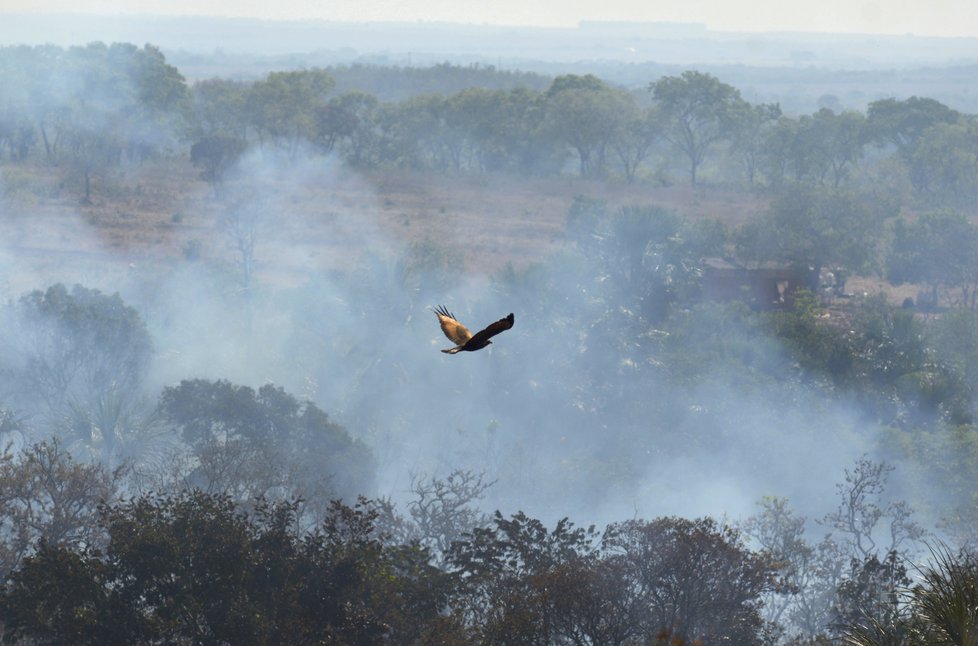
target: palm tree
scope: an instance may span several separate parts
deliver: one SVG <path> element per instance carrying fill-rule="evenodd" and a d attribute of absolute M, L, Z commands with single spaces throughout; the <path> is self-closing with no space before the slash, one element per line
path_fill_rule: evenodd
<path fill-rule="evenodd" d="M 843 642 L 850 646 L 978 646 L 978 555 L 966 552 L 952 553 L 946 546 L 942 545 L 931 550 L 931 563 L 920 569 L 920 582 L 904 593 L 907 613 L 903 613 L 891 626 L 874 621 L 850 627 L 844 635 Z"/>

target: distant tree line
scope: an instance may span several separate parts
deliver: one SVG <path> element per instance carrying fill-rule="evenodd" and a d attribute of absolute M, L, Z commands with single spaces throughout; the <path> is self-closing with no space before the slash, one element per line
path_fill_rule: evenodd
<path fill-rule="evenodd" d="M 293 159 L 298 153 L 336 155 L 360 169 L 397 168 L 450 172 L 552 175 L 572 172 L 590 178 L 671 182 L 677 170 L 692 184 L 705 181 L 749 188 L 776 188 L 795 183 L 836 188 L 867 185 L 895 196 L 903 192 L 940 205 L 964 203 L 978 195 L 976 119 L 928 98 L 878 99 L 863 112 L 825 107 L 810 115 L 784 115 L 777 104 L 750 104 L 736 88 L 697 70 L 660 78 L 637 90 L 625 90 L 591 75 L 561 75 L 543 85 L 540 76 L 444 65 L 427 70 L 399 70 L 404 79 L 472 76 L 473 86 L 446 95 L 417 86 L 409 97 L 386 101 L 350 83 L 362 75 L 368 88 L 371 68 L 313 69 L 274 72 L 257 81 L 202 80 L 190 85 L 155 47 L 96 43 L 83 47 L 8 47 L 0 50 L 0 79 L 6 89 L 0 101 L 0 157 L 16 163 L 38 158 L 64 167 L 79 177 L 89 199 L 93 173 L 123 163 L 137 163 L 148 156 L 189 154 L 207 181 L 218 184 L 248 149 L 276 150 Z M 335 74 L 342 74 L 348 86 L 337 92 Z"/>

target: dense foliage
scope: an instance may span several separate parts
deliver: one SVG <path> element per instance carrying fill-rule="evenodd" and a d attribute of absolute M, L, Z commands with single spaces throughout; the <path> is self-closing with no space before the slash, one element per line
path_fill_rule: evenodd
<path fill-rule="evenodd" d="M 387 70 L 363 67 L 274 72 L 255 82 L 205 79 L 189 85 L 154 47 L 96 43 L 83 47 L 11 47 L 0 49 L 0 81 L 6 88 L 0 106 L 0 156 L 20 164 L 39 157 L 80 179 L 86 200 L 91 197 L 92 179 L 114 165 L 137 163 L 151 155 L 189 154 L 207 182 L 221 184 L 247 147 L 279 152 L 293 159 L 301 152 L 336 155 L 357 168 L 413 168 L 442 172 L 558 174 L 574 170 L 582 176 L 670 182 L 674 173 L 685 174 L 691 183 L 706 181 L 777 187 L 792 183 L 839 188 L 881 176 L 900 183 L 879 197 L 890 199 L 904 191 L 945 205 L 964 204 L 976 196 L 974 118 L 928 98 L 880 99 L 859 110 L 823 107 L 811 115 L 785 115 L 776 104 L 752 104 L 742 98 L 739 90 L 711 75 L 693 70 L 654 80 L 644 88 L 617 88 L 594 76 L 568 74 L 552 78 L 446 65 L 425 69 Z M 411 92 L 375 92 L 377 75 L 411 85 Z M 438 79 L 455 88 L 467 76 L 472 84 L 448 93 L 424 89 Z"/>
<path fill-rule="evenodd" d="M 676 639 L 734 639 L 739 643 L 758 643 L 758 595 L 770 582 L 773 564 L 745 549 L 735 531 L 711 522 L 664 518 L 651 523 L 635 521 L 609 526 L 600 542 L 592 531 L 578 529 L 565 520 L 551 530 L 520 513 L 508 519 L 498 514 L 486 529 L 477 528 L 454 544 L 446 568 L 433 568 L 425 548 L 416 543 L 398 544 L 380 530 L 376 504 L 362 499 L 352 508 L 335 501 L 313 529 L 298 530 L 296 503 L 259 504 L 249 514 L 236 508 L 228 498 L 190 492 L 172 496 L 152 496 L 99 508 L 100 549 L 90 543 L 73 547 L 44 539 L 9 578 L 0 606 L 8 637 L 41 643 L 136 644 L 165 642 L 260 644 L 278 643 L 286 636 L 290 643 L 344 643 L 489 644 L 493 643 L 604 644 L 650 643 L 669 633 Z"/>

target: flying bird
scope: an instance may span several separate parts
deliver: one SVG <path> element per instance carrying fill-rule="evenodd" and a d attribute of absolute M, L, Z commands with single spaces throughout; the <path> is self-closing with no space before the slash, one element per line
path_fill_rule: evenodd
<path fill-rule="evenodd" d="M 513 327 L 515 320 L 513 313 L 502 319 L 491 324 L 474 335 L 463 325 L 443 305 L 432 310 L 437 316 L 442 330 L 448 339 L 455 343 L 455 347 L 441 350 L 445 353 L 455 354 L 461 351 L 474 351 L 479 350 L 492 343 L 490 338 Z"/>

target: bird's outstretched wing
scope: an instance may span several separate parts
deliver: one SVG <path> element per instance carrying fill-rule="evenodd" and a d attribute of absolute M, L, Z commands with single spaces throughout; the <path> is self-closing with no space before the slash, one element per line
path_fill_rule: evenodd
<path fill-rule="evenodd" d="M 471 337 L 469 343 L 474 346 L 481 346 L 492 337 L 500 333 L 513 327 L 515 320 L 514 314 L 510 313 L 508 316 L 491 324 Z"/>
<path fill-rule="evenodd" d="M 458 345 L 463 345 L 469 341 L 473 336 L 469 330 L 456 319 L 454 315 L 449 312 L 445 306 L 441 306 L 432 309 L 439 321 L 442 330 L 447 338 Z"/>

